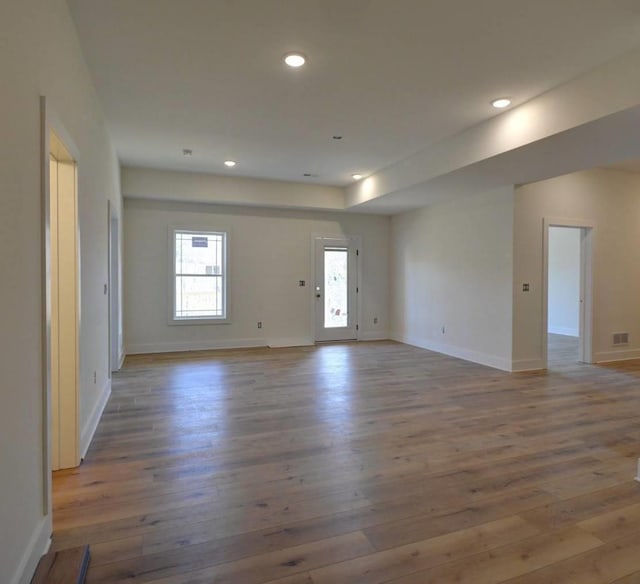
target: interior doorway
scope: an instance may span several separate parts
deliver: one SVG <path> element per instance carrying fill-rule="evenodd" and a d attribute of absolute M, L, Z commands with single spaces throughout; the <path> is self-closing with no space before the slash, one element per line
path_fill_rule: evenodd
<path fill-rule="evenodd" d="M 315 274 L 314 299 L 315 341 L 326 341 L 355 340 L 358 335 L 357 311 L 358 283 L 358 265 L 359 247 L 355 237 L 314 237 L 314 254 Z"/>
<path fill-rule="evenodd" d="M 592 362 L 591 338 L 592 334 L 591 293 L 592 248 L 593 226 L 582 225 L 577 222 L 556 221 L 545 224 L 545 277 L 544 320 L 545 360 L 547 367 L 557 367 L 571 364 Z"/>
<path fill-rule="evenodd" d="M 121 342 L 120 305 L 120 298 L 119 294 L 120 284 L 119 262 L 120 246 L 119 221 L 109 200 L 107 213 L 108 219 L 108 247 L 109 283 L 108 290 L 109 294 L 108 298 L 109 312 L 109 355 L 110 373 L 119 370 L 121 358 L 120 351 Z"/>
<path fill-rule="evenodd" d="M 53 130 L 47 128 L 49 149 L 48 156 L 48 186 L 45 190 L 45 259 L 47 267 L 46 281 L 47 347 L 46 386 L 49 394 L 50 412 L 50 438 L 51 470 L 77 467 L 80 462 L 79 431 L 79 391 L 79 271 L 78 252 L 79 248 L 77 194 L 77 162 L 68 147 Z"/>

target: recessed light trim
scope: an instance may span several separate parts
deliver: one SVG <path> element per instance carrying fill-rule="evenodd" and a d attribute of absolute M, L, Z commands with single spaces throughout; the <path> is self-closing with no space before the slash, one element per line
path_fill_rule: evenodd
<path fill-rule="evenodd" d="M 511 100 L 508 98 L 504 97 L 493 100 L 491 103 L 492 106 L 497 109 L 503 109 L 511 105 Z"/>
<path fill-rule="evenodd" d="M 237 164 L 237 162 L 229 159 L 224 161 L 224 165 L 230 168 L 232 168 L 236 166 Z"/>
<path fill-rule="evenodd" d="M 297 68 L 301 67 L 306 64 L 307 60 L 306 56 L 304 54 L 297 52 L 291 52 L 284 55 L 283 59 L 286 65 L 292 68 Z"/>
<path fill-rule="evenodd" d="M 359 180 L 363 178 L 363 175 L 359 173 L 355 173 L 351 175 L 354 180 Z"/>

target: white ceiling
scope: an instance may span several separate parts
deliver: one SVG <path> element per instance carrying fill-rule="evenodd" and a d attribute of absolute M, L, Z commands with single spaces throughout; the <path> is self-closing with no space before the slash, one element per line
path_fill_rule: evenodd
<path fill-rule="evenodd" d="M 511 96 L 516 106 L 633 48 L 638 42 L 640 3 L 636 0 L 88 0 L 69 0 L 83 48 L 101 99 L 120 160 L 127 165 L 339 185 L 347 185 L 353 172 L 369 174 L 498 114 L 488 103 L 495 96 Z M 281 61 L 283 53 L 298 49 L 309 56 L 308 65 L 298 71 L 286 68 Z M 221 164 L 229 157 L 239 161 L 231 172 Z M 194 149 L 192 158 L 182 157 L 182 148 Z M 317 174 L 318 178 L 304 179 L 304 172 Z"/>

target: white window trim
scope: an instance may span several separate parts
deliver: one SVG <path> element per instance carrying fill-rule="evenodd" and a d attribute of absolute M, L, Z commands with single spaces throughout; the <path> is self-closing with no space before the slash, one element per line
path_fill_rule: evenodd
<path fill-rule="evenodd" d="M 230 324 L 231 320 L 230 315 L 229 288 L 229 248 L 230 234 L 228 229 L 222 229 L 211 227 L 202 227 L 198 228 L 188 227 L 170 226 L 168 231 L 169 243 L 169 302 L 168 319 L 169 325 L 185 326 L 196 325 L 209 325 Z M 176 252 L 175 237 L 177 232 L 192 234 L 196 236 L 201 235 L 220 234 L 224 234 L 223 264 L 224 266 L 224 317 L 188 318 L 177 318 L 175 315 L 175 305 L 176 299 L 175 286 L 176 279 L 175 256 Z"/>

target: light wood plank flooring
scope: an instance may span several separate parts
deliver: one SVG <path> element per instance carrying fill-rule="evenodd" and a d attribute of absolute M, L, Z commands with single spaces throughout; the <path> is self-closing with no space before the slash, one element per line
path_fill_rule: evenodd
<path fill-rule="evenodd" d="M 575 366 L 579 361 L 580 354 L 579 347 L 579 341 L 578 337 L 548 333 L 548 365 L 549 369 L 558 369 L 564 366 Z"/>
<path fill-rule="evenodd" d="M 632 480 L 640 450 L 640 361 L 602 367 L 575 364 L 547 373 L 509 374 L 393 342 L 378 342 L 289 349 L 262 349 L 132 357 L 113 379 L 113 393 L 85 462 L 79 470 L 57 473 L 54 479 L 54 547 L 58 549 L 90 543 L 92 554 L 88 583 L 143 582 L 170 584 L 379 584 L 491 584 L 640 584 L 640 485 Z"/>

